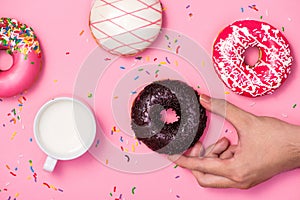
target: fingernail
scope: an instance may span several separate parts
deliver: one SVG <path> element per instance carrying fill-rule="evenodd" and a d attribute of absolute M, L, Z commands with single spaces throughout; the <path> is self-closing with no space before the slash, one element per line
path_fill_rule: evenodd
<path fill-rule="evenodd" d="M 209 103 L 210 103 L 211 99 L 210 97 L 204 94 L 201 94 L 200 97 L 200 102 Z"/>

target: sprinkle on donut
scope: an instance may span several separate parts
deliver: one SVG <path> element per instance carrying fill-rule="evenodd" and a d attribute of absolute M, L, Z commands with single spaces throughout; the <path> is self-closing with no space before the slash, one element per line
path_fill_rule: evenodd
<path fill-rule="evenodd" d="M 256 97 L 271 94 L 286 80 L 291 71 L 292 60 L 290 46 L 287 40 L 281 32 L 268 23 L 252 20 L 244 20 L 240 21 L 237 21 L 225 28 L 218 36 L 213 46 L 213 59 L 215 70 L 226 86 L 230 88 L 234 92 L 238 94 L 250 97 Z M 257 47 L 260 52 L 260 57 L 258 61 L 253 67 L 246 64 L 244 54 L 248 47 Z"/>
<path fill-rule="evenodd" d="M 39 43 L 36 36 L 35 35 L 32 28 L 27 26 L 26 24 L 19 23 L 17 20 L 9 18 L 1 18 L 0 21 L 0 45 L 6 47 L 11 51 L 18 51 L 26 56 L 29 52 L 34 51 L 35 53 L 40 55 L 41 52 Z"/>

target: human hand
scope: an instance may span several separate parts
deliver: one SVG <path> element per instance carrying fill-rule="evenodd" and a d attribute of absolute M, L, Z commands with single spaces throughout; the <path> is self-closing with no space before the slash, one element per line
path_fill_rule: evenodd
<path fill-rule="evenodd" d="M 227 188 L 234 188 L 247 189 L 267 180 L 275 175 L 285 171 L 294 169 L 300 166 L 300 127 L 282 121 L 274 118 L 257 116 L 240 109 L 232 104 L 220 99 L 213 99 L 205 95 L 201 95 L 200 102 L 206 109 L 223 117 L 229 121 L 236 129 L 238 134 L 239 140 L 237 145 L 231 145 L 227 139 L 223 138 L 214 145 L 208 148 L 202 158 L 199 154 L 203 154 L 203 149 L 200 141 L 187 153 L 184 155 L 169 156 L 169 159 L 184 168 L 190 169 L 200 185 L 204 187 Z"/>

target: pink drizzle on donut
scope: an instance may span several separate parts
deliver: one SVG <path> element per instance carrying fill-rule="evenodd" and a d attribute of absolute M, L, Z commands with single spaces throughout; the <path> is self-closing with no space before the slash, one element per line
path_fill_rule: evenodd
<path fill-rule="evenodd" d="M 236 93 L 246 96 L 253 97 L 261 96 L 267 94 L 272 94 L 286 79 L 291 71 L 292 58 L 289 44 L 286 39 L 280 31 L 267 23 L 253 20 L 245 20 L 241 21 L 238 21 L 227 27 L 220 33 L 213 46 L 213 60 L 215 69 L 221 79 L 222 79 L 226 86 Z M 243 54 L 248 47 L 258 47 L 261 53 L 259 61 L 254 66 L 250 66 L 245 63 Z"/>

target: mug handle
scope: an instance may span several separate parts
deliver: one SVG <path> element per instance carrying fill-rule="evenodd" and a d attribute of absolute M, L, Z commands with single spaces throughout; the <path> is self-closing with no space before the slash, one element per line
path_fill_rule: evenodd
<path fill-rule="evenodd" d="M 46 160 L 44 164 L 43 169 L 49 172 L 53 172 L 54 169 L 56 165 L 57 161 L 58 160 L 49 156 L 46 158 Z"/>

